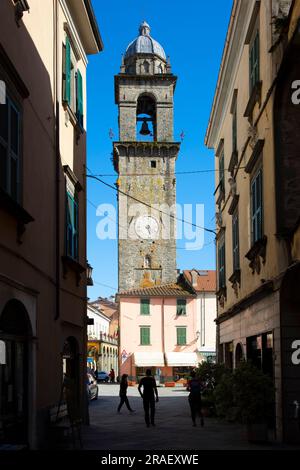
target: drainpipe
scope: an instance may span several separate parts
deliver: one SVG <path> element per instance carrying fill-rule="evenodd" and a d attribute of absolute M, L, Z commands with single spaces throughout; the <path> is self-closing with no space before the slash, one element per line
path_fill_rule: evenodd
<path fill-rule="evenodd" d="M 56 267 L 56 271 L 55 275 L 56 281 L 56 297 L 55 320 L 58 320 L 60 316 L 60 247 L 60 176 L 60 168 L 61 164 L 60 159 L 60 129 L 59 110 L 60 112 L 58 97 L 58 91 L 59 87 L 58 78 L 58 0 L 54 0 L 55 23 L 54 38 L 54 91 L 55 113 L 55 124 L 54 128 L 55 138 L 55 159 L 56 165 L 55 174 L 55 218 L 54 218 L 56 225 L 55 229 L 56 245 L 55 263 Z"/>

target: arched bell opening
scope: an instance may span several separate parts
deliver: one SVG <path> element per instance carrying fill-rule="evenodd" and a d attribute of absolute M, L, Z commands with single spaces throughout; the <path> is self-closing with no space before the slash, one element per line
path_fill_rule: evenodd
<path fill-rule="evenodd" d="M 157 126 L 156 103 L 155 98 L 147 94 L 143 94 L 138 98 L 137 105 L 136 130 L 137 134 L 137 140 L 145 142 L 152 142 L 157 140 Z"/>

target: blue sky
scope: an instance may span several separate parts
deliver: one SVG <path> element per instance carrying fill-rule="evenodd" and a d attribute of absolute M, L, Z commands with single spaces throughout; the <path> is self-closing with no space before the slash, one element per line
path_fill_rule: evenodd
<path fill-rule="evenodd" d="M 112 143 L 109 136 L 109 129 L 113 129 L 116 141 L 118 137 L 118 111 L 114 101 L 114 75 L 119 73 L 122 55 L 128 45 L 138 34 L 138 26 L 144 19 L 150 24 L 152 37 L 162 45 L 171 60 L 172 72 L 178 76 L 175 98 L 175 118 L 174 139 L 179 141 L 183 129 L 185 136 L 175 171 L 214 170 L 213 153 L 204 147 L 204 138 L 212 102 L 232 4 L 232 0 L 216 0 L 209 2 L 201 0 L 190 0 L 186 3 L 178 0 L 154 0 L 146 2 L 142 0 L 116 0 L 112 2 L 97 0 L 92 0 L 104 43 L 104 50 L 100 55 L 89 57 L 88 76 L 88 168 L 95 174 L 114 174 L 111 159 Z M 94 287 L 89 288 L 88 295 L 91 299 L 113 295 L 117 288 L 117 240 L 98 240 L 95 229 L 100 219 L 96 214 L 96 206 L 105 203 L 110 203 L 117 207 L 116 192 L 95 181 L 88 180 L 88 259 L 93 268 Z M 204 204 L 205 226 L 214 229 L 214 171 L 197 174 L 177 176 L 177 202 L 181 204 Z M 177 263 L 179 269 L 215 269 L 215 251 L 214 236 L 206 232 L 204 241 L 205 245 L 200 251 L 189 251 L 181 249 L 185 244 L 184 240 L 178 240 Z M 102 178 L 110 184 L 115 184 L 116 177 L 107 177 Z"/>

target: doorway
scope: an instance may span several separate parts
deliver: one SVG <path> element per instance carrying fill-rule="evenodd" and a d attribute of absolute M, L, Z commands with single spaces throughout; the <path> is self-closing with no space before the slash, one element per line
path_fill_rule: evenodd
<path fill-rule="evenodd" d="M 19 444 L 28 445 L 28 418 L 29 396 L 28 392 L 29 358 L 29 342 L 32 338 L 32 334 L 30 322 L 27 312 L 23 304 L 16 300 L 11 300 L 6 305 L 0 317 L 0 337 L 1 347 L 0 370 L 0 442 L 10 444 Z"/>

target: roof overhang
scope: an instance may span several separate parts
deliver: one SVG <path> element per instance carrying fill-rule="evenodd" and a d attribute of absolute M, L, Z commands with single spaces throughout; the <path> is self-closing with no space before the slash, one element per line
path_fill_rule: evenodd
<path fill-rule="evenodd" d="M 233 88 L 239 63 L 244 49 L 244 46 L 247 42 L 247 36 L 253 20 L 253 12 L 257 10 L 260 0 L 249 0 L 245 1 L 235 0 L 233 5 L 221 63 L 212 107 L 208 125 L 205 137 L 205 145 L 209 148 L 214 149 L 218 144 L 219 133 L 228 107 L 228 102 L 232 103 L 232 98 Z"/>
<path fill-rule="evenodd" d="M 80 37 L 84 47 L 86 54 L 96 54 L 102 51 L 104 47 L 103 43 L 97 22 L 91 2 L 91 0 L 66 0 L 69 9 L 72 17 L 78 29 Z"/>

